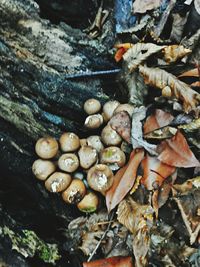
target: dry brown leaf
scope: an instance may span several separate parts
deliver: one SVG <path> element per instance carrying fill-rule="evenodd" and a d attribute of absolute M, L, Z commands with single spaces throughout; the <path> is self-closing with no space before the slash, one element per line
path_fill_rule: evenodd
<path fill-rule="evenodd" d="M 145 158 L 142 160 L 143 176 L 141 183 L 144 184 L 147 189 L 150 190 L 156 189 L 161 186 L 164 180 L 175 172 L 175 168 L 166 164 L 162 163 L 161 161 L 156 158 L 158 157 L 152 157 L 147 154 Z"/>
<path fill-rule="evenodd" d="M 137 43 L 126 52 L 123 57 L 124 61 L 127 66 L 129 72 L 133 72 L 136 68 L 150 56 L 162 50 L 165 46 L 159 46 L 152 43 Z"/>
<path fill-rule="evenodd" d="M 193 68 L 195 69 L 192 69 L 188 71 L 186 71 L 179 75 L 178 77 L 199 77 L 200 75 L 199 76 L 199 72 L 198 68 Z"/>
<path fill-rule="evenodd" d="M 171 191 L 172 186 L 174 183 L 177 177 L 177 172 L 174 172 L 170 177 L 166 178 L 160 187 L 156 190 L 154 192 L 152 196 L 152 205 L 154 209 L 156 216 L 156 218 L 158 218 L 158 214 L 159 208 L 160 208 L 165 204 L 169 197 L 169 195 Z"/>
<path fill-rule="evenodd" d="M 197 105 L 200 103 L 200 94 L 195 91 L 192 89 L 185 83 L 179 80 L 175 76 L 170 73 L 169 73 L 164 70 L 157 68 L 149 68 L 145 66 L 140 66 L 139 69 L 140 72 L 143 76 L 146 84 L 148 84 L 152 86 L 154 86 L 162 90 L 168 87 L 171 89 L 171 96 L 176 98 L 183 103 L 183 107 L 185 112 L 188 113 L 192 110 L 196 110 Z"/>
<path fill-rule="evenodd" d="M 124 200 L 119 204 L 117 213 L 118 215 L 117 220 L 122 224 L 133 234 L 133 252 L 135 257 L 135 261 L 136 267 L 139 267 L 146 266 L 147 260 L 147 255 L 149 250 L 150 242 L 149 230 L 150 230 L 153 224 L 153 212 L 154 214 L 153 208 L 149 205 L 141 205 L 136 202 L 130 197 L 129 198 Z"/>
<path fill-rule="evenodd" d="M 121 111 L 114 115 L 109 122 L 110 126 L 128 143 L 132 142 L 131 141 L 131 120 L 129 115 L 128 112 L 124 111 Z"/>
<path fill-rule="evenodd" d="M 181 185 L 174 185 L 172 189 L 173 195 L 176 202 L 180 210 L 182 217 L 187 229 L 190 236 L 190 243 L 193 244 L 197 238 L 200 232 L 200 215 L 198 212 L 198 210 L 200 206 L 200 177 L 196 177 L 187 181 Z"/>
<path fill-rule="evenodd" d="M 109 212 L 117 206 L 123 199 L 133 186 L 136 178 L 137 176 L 137 170 L 144 156 L 144 152 L 142 148 L 137 150 L 133 150 L 130 156 L 130 158 L 128 164 L 120 170 L 118 171 L 114 180 L 113 186 L 106 193 L 106 202 L 107 208 Z"/>
<path fill-rule="evenodd" d="M 146 120 L 143 127 L 144 133 L 145 134 L 146 134 L 162 127 L 166 126 L 171 123 L 174 118 L 171 114 L 160 109 L 156 109 L 154 114 L 150 115 Z"/>
<path fill-rule="evenodd" d="M 167 63 L 171 63 L 175 62 L 179 59 L 180 59 L 189 54 L 192 52 L 191 50 L 186 48 L 182 45 L 170 45 L 166 47 L 163 50 L 164 54 L 164 58 Z"/>
<path fill-rule="evenodd" d="M 200 163 L 190 149 L 185 138 L 181 133 L 180 131 L 177 131 L 176 135 L 170 139 L 164 141 L 158 146 L 158 150 L 160 154 L 158 158 L 160 161 L 171 166 L 187 168 L 200 166 Z"/>
<path fill-rule="evenodd" d="M 177 130 L 176 128 L 168 126 L 165 126 L 165 127 L 155 130 L 152 132 L 145 134 L 144 137 L 145 139 L 162 140 L 173 137 L 176 134 Z"/>
<path fill-rule="evenodd" d="M 146 13 L 148 11 L 155 9 L 159 7 L 161 3 L 161 0 L 135 0 L 133 4 L 133 9 L 134 13 Z"/>
<path fill-rule="evenodd" d="M 200 87 L 200 81 L 195 81 L 197 82 L 193 82 L 190 86 L 195 87 Z"/>
<path fill-rule="evenodd" d="M 90 262 L 85 262 L 83 263 L 83 267 L 133 267 L 132 258 L 130 257 L 110 257 L 112 258 L 101 259 Z"/>

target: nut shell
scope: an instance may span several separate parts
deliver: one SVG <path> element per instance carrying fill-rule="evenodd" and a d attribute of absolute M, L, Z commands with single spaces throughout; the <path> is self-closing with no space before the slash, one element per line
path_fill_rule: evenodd
<path fill-rule="evenodd" d="M 33 164 L 32 167 L 33 174 L 36 175 L 34 176 L 40 180 L 44 180 L 43 181 L 47 179 L 47 177 L 51 175 L 56 169 L 56 167 L 54 163 L 48 160 L 37 159 Z"/>
<path fill-rule="evenodd" d="M 98 196 L 93 192 L 88 192 L 84 197 L 77 205 L 78 209 L 83 212 L 88 213 L 95 212 L 97 209 L 99 201 Z"/>
<path fill-rule="evenodd" d="M 44 138 L 40 138 L 36 143 L 35 148 L 36 153 L 40 158 L 45 159 L 49 159 L 55 157 L 58 151 L 58 143 L 55 138 L 49 137 L 42 137 Z"/>
<path fill-rule="evenodd" d="M 86 188 L 83 182 L 84 181 L 82 181 L 78 179 L 73 179 L 69 187 L 62 193 L 62 197 L 65 202 L 69 204 L 76 204 L 82 200 L 86 193 Z"/>
<path fill-rule="evenodd" d="M 106 125 L 103 129 L 101 133 L 101 138 L 104 144 L 108 146 L 116 146 L 121 144 L 122 140 L 121 136 L 114 130 L 112 129 L 110 125 Z"/>
<path fill-rule="evenodd" d="M 90 146 L 82 146 L 78 152 L 78 154 L 80 162 L 80 166 L 85 169 L 87 169 L 91 167 L 91 166 L 97 162 L 98 156 L 96 149 Z"/>
<path fill-rule="evenodd" d="M 103 118 L 101 114 L 93 114 L 95 115 L 91 115 L 86 118 L 85 123 L 84 125 L 86 125 L 84 126 L 90 129 L 96 129 L 100 127 L 103 123 Z"/>
<path fill-rule="evenodd" d="M 79 166 L 79 160 L 77 156 L 73 153 L 66 153 L 64 154 L 59 158 L 58 163 L 59 168 L 63 171 L 68 172 L 70 173 L 76 171 Z"/>
<path fill-rule="evenodd" d="M 45 185 L 46 189 L 51 192 L 53 192 L 55 193 L 64 191 L 70 184 L 71 182 L 71 176 L 68 174 L 60 172 L 55 172 L 46 180 Z"/>
<path fill-rule="evenodd" d="M 129 114 L 131 118 L 134 111 L 134 106 L 130 104 L 126 103 L 127 104 L 120 104 L 114 111 L 113 115 L 119 112 L 123 111 L 127 111 Z"/>
<path fill-rule="evenodd" d="M 94 136 L 91 136 L 87 138 L 87 144 L 92 147 L 96 149 L 98 153 L 104 149 L 104 146 L 101 140 L 101 137 L 97 135 L 92 135 Z"/>
<path fill-rule="evenodd" d="M 91 115 L 99 112 L 101 108 L 101 104 L 97 99 L 91 98 L 93 99 L 88 99 L 84 104 L 84 111 L 89 115 Z"/>
<path fill-rule="evenodd" d="M 110 168 L 106 165 L 102 164 L 100 164 L 93 166 L 88 172 L 87 177 L 87 181 L 89 185 L 93 190 L 101 192 L 103 194 L 112 186 L 114 177 L 113 174 L 113 173 Z"/>
<path fill-rule="evenodd" d="M 60 144 L 61 150 L 65 152 L 73 152 L 77 150 L 80 146 L 80 142 L 79 138 L 76 134 L 71 132 L 66 132 L 68 133 L 63 133 L 60 138 L 59 140 Z"/>
<path fill-rule="evenodd" d="M 125 153 L 118 147 L 114 146 L 112 146 L 110 147 L 106 148 L 101 152 L 100 157 L 100 163 L 109 165 L 109 166 L 112 170 L 116 170 L 125 165 L 126 159 Z"/>
<path fill-rule="evenodd" d="M 105 121 L 106 122 L 110 120 L 114 113 L 114 110 L 121 104 L 118 101 L 114 100 L 110 101 L 109 101 L 104 104 L 103 109 L 103 117 Z"/>

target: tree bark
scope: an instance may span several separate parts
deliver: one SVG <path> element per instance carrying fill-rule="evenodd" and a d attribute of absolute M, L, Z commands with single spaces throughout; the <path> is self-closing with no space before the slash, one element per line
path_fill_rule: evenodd
<path fill-rule="evenodd" d="M 27 226 L 36 230 L 39 234 L 46 233 L 46 237 L 52 239 L 57 227 L 66 227 L 67 223 L 77 215 L 77 211 L 63 203 L 59 196 L 47 193 L 43 185 L 34 178 L 31 171 L 31 165 L 36 157 L 34 153 L 34 143 L 40 136 L 49 135 L 57 137 L 64 131 L 76 131 L 80 136 L 84 136 L 86 130 L 82 127 L 85 115 L 82 111 L 83 104 L 86 99 L 94 97 L 99 99 L 103 103 L 108 99 L 113 90 L 103 91 L 105 81 L 99 78 L 67 80 L 65 75 L 84 71 L 88 71 L 107 69 L 111 69 L 115 66 L 107 53 L 108 43 L 112 44 L 114 35 L 103 42 L 90 40 L 86 34 L 63 23 L 59 25 L 53 25 L 47 20 L 41 19 L 38 5 L 32 0 L 0 0 L 0 123 L 0 147 L 1 151 L 0 164 L 1 169 L 0 182 L 0 217 L 10 216 L 15 219 L 15 224 L 10 226 L 15 228 Z M 4 248 L 0 247 L 0 257 L 5 254 Z M 0 221 L 0 228 L 5 225 L 5 220 Z M 49 230 L 44 230 L 48 224 Z"/>

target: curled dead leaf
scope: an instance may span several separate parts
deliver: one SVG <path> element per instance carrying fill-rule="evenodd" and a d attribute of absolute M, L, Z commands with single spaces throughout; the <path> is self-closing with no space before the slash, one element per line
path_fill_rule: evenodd
<path fill-rule="evenodd" d="M 174 185 L 172 189 L 173 195 L 176 202 L 178 206 L 182 216 L 184 222 L 190 236 L 190 243 L 193 244 L 197 238 L 200 232 L 200 217 L 198 211 L 200 204 L 200 183 L 199 176 L 195 178 L 191 179 L 180 185 L 181 184 Z"/>
<path fill-rule="evenodd" d="M 165 179 L 171 175 L 175 172 L 175 168 L 166 164 L 163 163 L 155 157 L 151 157 L 151 156 L 147 154 L 143 160 L 142 159 L 143 176 L 141 183 L 145 185 L 145 187 L 149 190 L 157 189 L 161 186 Z"/>
<path fill-rule="evenodd" d="M 190 49 L 186 48 L 182 45 L 170 45 L 166 47 L 163 50 L 164 54 L 164 58 L 167 63 L 171 63 L 175 62 L 179 59 L 180 59 L 185 56 L 191 53 L 192 51 Z"/>
<path fill-rule="evenodd" d="M 177 131 L 176 135 L 170 139 L 168 139 L 164 141 L 163 140 L 159 146 L 158 144 L 158 152 L 161 154 L 158 156 L 158 160 L 162 162 L 171 166 L 187 168 L 200 166 L 200 163 L 190 149 L 185 138 L 181 133 L 180 131 Z"/>
<path fill-rule="evenodd" d="M 146 84 L 148 84 L 152 86 L 154 86 L 162 90 L 167 86 L 169 86 L 172 92 L 172 96 L 176 98 L 180 101 L 182 102 L 183 106 L 185 112 L 188 113 L 192 110 L 196 110 L 197 106 L 200 102 L 200 94 L 192 89 L 185 83 L 179 80 L 173 75 L 169 73 L 164 70 L 157 68 L 149 68 L 145 66 L 140 66 L 139 69 L 140 72 L 143 76 Z"/>
<path fill-rule="evenodd" d="M 130 257 L 110 257 L 112 258 L 101 259 L 90 262 L 85 262 L 83 263 L 83 267 L 133 267 L 132 258 Z"/>
<path fill-rule="evenodd" d="M 138 0 L 134 1 L 133 5 L 133 9 L 134 13 L 146 13 L 147 11 L 155 9 L 159 7 L 161 3 L 161 1 L 159 0 Z"/>
<path fill-rule="evenodd" d="M 123 57 L 125 64 L 126 64 L 129 71 L 129 72 L 133 72 L 136 68 L 150 56 L 162 50 L 165 46 L 162 46 L 156 45 L 152 43 L 137 43 L 126 52 Z"/>
<path fill-rule="evenodd" d="M 200 118 L 196 119 L 187 124 L 179 125 L 178 128 L 184 130 L 182 131 L 190 133 L 196 131 L 200 129 Z"/>
<path fill-rule="evenodd" d="M 169 112 L 166 112 L 160 109 L 156 109 L 154 114 L 150 115 L 146 120 L 143 127 L 144 133 L 145 134 L 146 134 L 155 130 L 163 127 L 166 126 L 172 122 L 174 118 Z"/>
<path fill-rule="evenodd" d="M 124 200 L 119 204 L 117 213 L 118 215 L 117 220 L 122 224 L 133 234 L 133 252 L 135 257 L 135 261 L 136 267 L 146 266 L 147 260 L 147 255 L 149 250 L 150 244 L 150 237 L 149 232 L 153 224 L 153 212 L 154 214 L 153 208 L 149 205 L 141 205 L 136 202 L 130 197 L 129 198 Z"/>
<path fill-rule="evenodd" d="M 117 206 L 123 199 L 133 186 L 135 182 L 135 180 L 137 176 L 137 170 L 144 156 L 144 152 L 142 148 L 137 150 L 133 150 L 130 156 L 129 162 L 128 162 L 126 166 L 119 170 L 116 174 L 114 178 L 114 182 L 112 186 L 106 193 L 106 205 L 109 212 Z"/>
<path fill-rule="evenodd" d="M 131 120 L 129 115 L 128 112 L 125 111 L 121 111 L 119 112 L 113 116 L 109 122 L 110 125 L 112 129 L 113 129 L 128 143 L 132 142 L 131 141 Z"/>
<path fill-rule="evenodd" d="M 199 76 L 199 72 L 198 68 L 193 68 L 195 69 L 192 69 L 188 71 L 186 71 L 179 75 L 178 77 L 199 77 L 200 75 Z"/>

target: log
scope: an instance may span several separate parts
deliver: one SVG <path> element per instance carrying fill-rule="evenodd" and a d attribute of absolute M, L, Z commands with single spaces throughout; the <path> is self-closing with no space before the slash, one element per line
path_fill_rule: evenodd
<path fill-rule="evenodd" d="M 102 79 L 98 77 L 81 79 L 66 79 L 66 75 L 84 71 L 93 71 L 111 69 L 116 67 L 108 54 L 108 44 L 113 45 L 114 39 L 109 36 L 109 40 L 97 41 L 89 39 L 85 33 L 64 23 L 56 25 L 40 17 L 40 10 L 38 4 L 32 0 L 0 0 L 0 7 L 0 141 L 0 148 L 1 152 L 0 163 L 1 170 L 0 181 L 0 219 L 0 229 L 6 226 L 17 232 L 22 229 L 28 228 L 32 229 L 45 240 L 50 240 L 59 243 L 55 238 L 55 234 L 59 229 L 67 226 L 68 222 L 79 214 L 74 208 L 66 205 L 59 196 L 46 192 L 43 184 L 35 179 L 32 174 L 31 166 L 36 157 L 34 150 L 35 141 L 41 136 L 50 135 L 57 137 L 64 131 L 75 131 L 82 137 L 87 133 L 82 126 L 84 121 L 85 115 L 82 111 L 83 104 L 86 99 L 94 97 L 99 99 L 103 104 L 115 92 L 109 88 L 116 84 L 108 79 Z M 11 253 L 12 244 L 0 232 L 0 266 L 1 260 L 9 266 L 30 266 L 23 256 L 16 252 Z M 108 91 L 104 90 L 106 80 Z"/>

